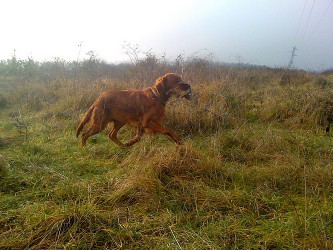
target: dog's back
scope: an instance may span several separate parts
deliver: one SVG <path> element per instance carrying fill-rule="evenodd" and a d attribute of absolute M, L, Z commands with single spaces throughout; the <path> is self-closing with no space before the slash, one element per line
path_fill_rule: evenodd
<path fill-rule="evenodd" d="M 148 97 L 151 95 L 149 88 L 142 90 L 121 90 L 109 91 L 102 93 L 93 105 L 96 108 L 104 114 L 104 119 L 106 119 L 110 122 L 115 120 L 123 122 L 131 125 L 136 126 L 141 123 L 144 116 L 148 111 L 152 112 L 156 111 L 163 112 L 160 105 L 156 105 L 156 101 Z"/>

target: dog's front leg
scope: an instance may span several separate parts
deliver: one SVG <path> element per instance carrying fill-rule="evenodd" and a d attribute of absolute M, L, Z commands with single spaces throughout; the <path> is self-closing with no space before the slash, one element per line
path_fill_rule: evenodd
<path fill-rule="evenodd" d="M 181 137 L 174 132 L 174 131 L 169 128 L 165 127 L 160 124 L 156 122 L 149 122 L 144 128 L 149 131 L 150 131 L 155 134 L 156 133 L 160 133 L 166 135 L 167 135 L 173 139 L 177 144 L 181 144 Z"/>
<path fill-rule="evenodd" d="M 118 121 L 114 121 L 114 126 L 112 130 L 109 134 L 109 138 L 113 141 L 118 145 L 123 148 L 127 146 L 125 145 L 117 138 L 117 134 L 120 129 L 125 125 L 125 123 Z"/>
<path fill-rule="evenodd" d="M 138 127 L 137 129 L 137 133 L 134 139 L 131 140 L 126 143 L 125 144 L 126 148 L 127 147 L 131 146 L 139 141 L 140 141 L 141 138 L 144 133 L 144 131 L 143 127 Z"/>

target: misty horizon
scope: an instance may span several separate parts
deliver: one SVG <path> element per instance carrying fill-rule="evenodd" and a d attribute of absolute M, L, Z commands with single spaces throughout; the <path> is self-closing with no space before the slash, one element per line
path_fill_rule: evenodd
<path fill-rule="evenodd" d="M 51 61 L 58 58 L 68 61 L 84 60 L 89 58 L 89 52 L 93 51 L 98 58 L 109 63 L 118 63 L 130 61 L 123 48 L 125 42 L 138 46 L 143 53 L 150 51 L 160 57 L 165 55 L 167 60 L 173 60 L 180 54 L 186 58 L 195 56 L 212 58 L 215 62 L 249 64 L 272 67 L 287 67 L 291 59 L 293 47 L 297 47 L 292 66 L 297 69 L 320 71 L 333 68 L 333 34 L 331 30 L 333 19 L 333 0 L 314 1 L 296 0 L 291 2 L 286 0 L 268 2 L 263 0 L 223 1 L 212 0 L 206 1 L 190 0 L 162 2 L 146 0 L 139 2 L 127 0 L 120 2 L 99 1 L 95 4 L 79 1 L 48 3 L 38 0 L 26 1 L 14 0 L 5 4 L 0 19 L 4 24 L 3 38 L 0 44 L 0 60 L 10 59 L 13 55 L 22 60 L 30 58 L 38 62 Z"/>

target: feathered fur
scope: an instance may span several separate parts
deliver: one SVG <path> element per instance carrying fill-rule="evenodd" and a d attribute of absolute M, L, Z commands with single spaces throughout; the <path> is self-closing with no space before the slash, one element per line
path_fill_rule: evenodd
<path fill-rule="evenodd" d="M 151 88 L 147 88 L 142 90 L 112 90 L 102 93 L 96 100 L 86 113 L 79 125 L 77 129 L 76 136 L 78 137 L 87 123 L 90 122 L 91 126 L 86 131 L 82 133 L 82 145 L 84 145 L 89 137 L 104 130 L 109 123 L 113 122 L 114 126 L 112 130 L 109 134 L 109 138 L 121 147 L 126 147 L 132 145 L 140 140 L 144 132 L 153 134 L 158 133 L 164 134 L 170 136 L 176 143 L 180 143 L 181 138 L 170 129 L 161 125 L 165 115 L 165 104 L 171 96 L 188 98 L 191 91 L 190 85 L 184 82 L 181 77 L 173 73 L 169 73 L 157 79 L 155 84 Z M 137 134 L 133 139 L 124 144 L 117 138 L 117 132 L 126 124 L 137 128 Z"/>

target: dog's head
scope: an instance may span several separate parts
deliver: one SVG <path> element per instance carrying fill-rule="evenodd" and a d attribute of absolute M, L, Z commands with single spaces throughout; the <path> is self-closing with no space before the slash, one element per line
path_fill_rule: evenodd
<path fill-rule="evenodd" d="M 184 81 L 183 81 L 181 77 L 173 73 L 167 73 L 167 74 L 157 79 L 156 83 L 155 85 L 160 94 L 164 95 L 165 98 L 176 97 L 181 98 L 179 97 L 184 97 L 187 99 L 191 99 L 192 97 L 192 93 L 190 84 L 189 84 Z"/>

